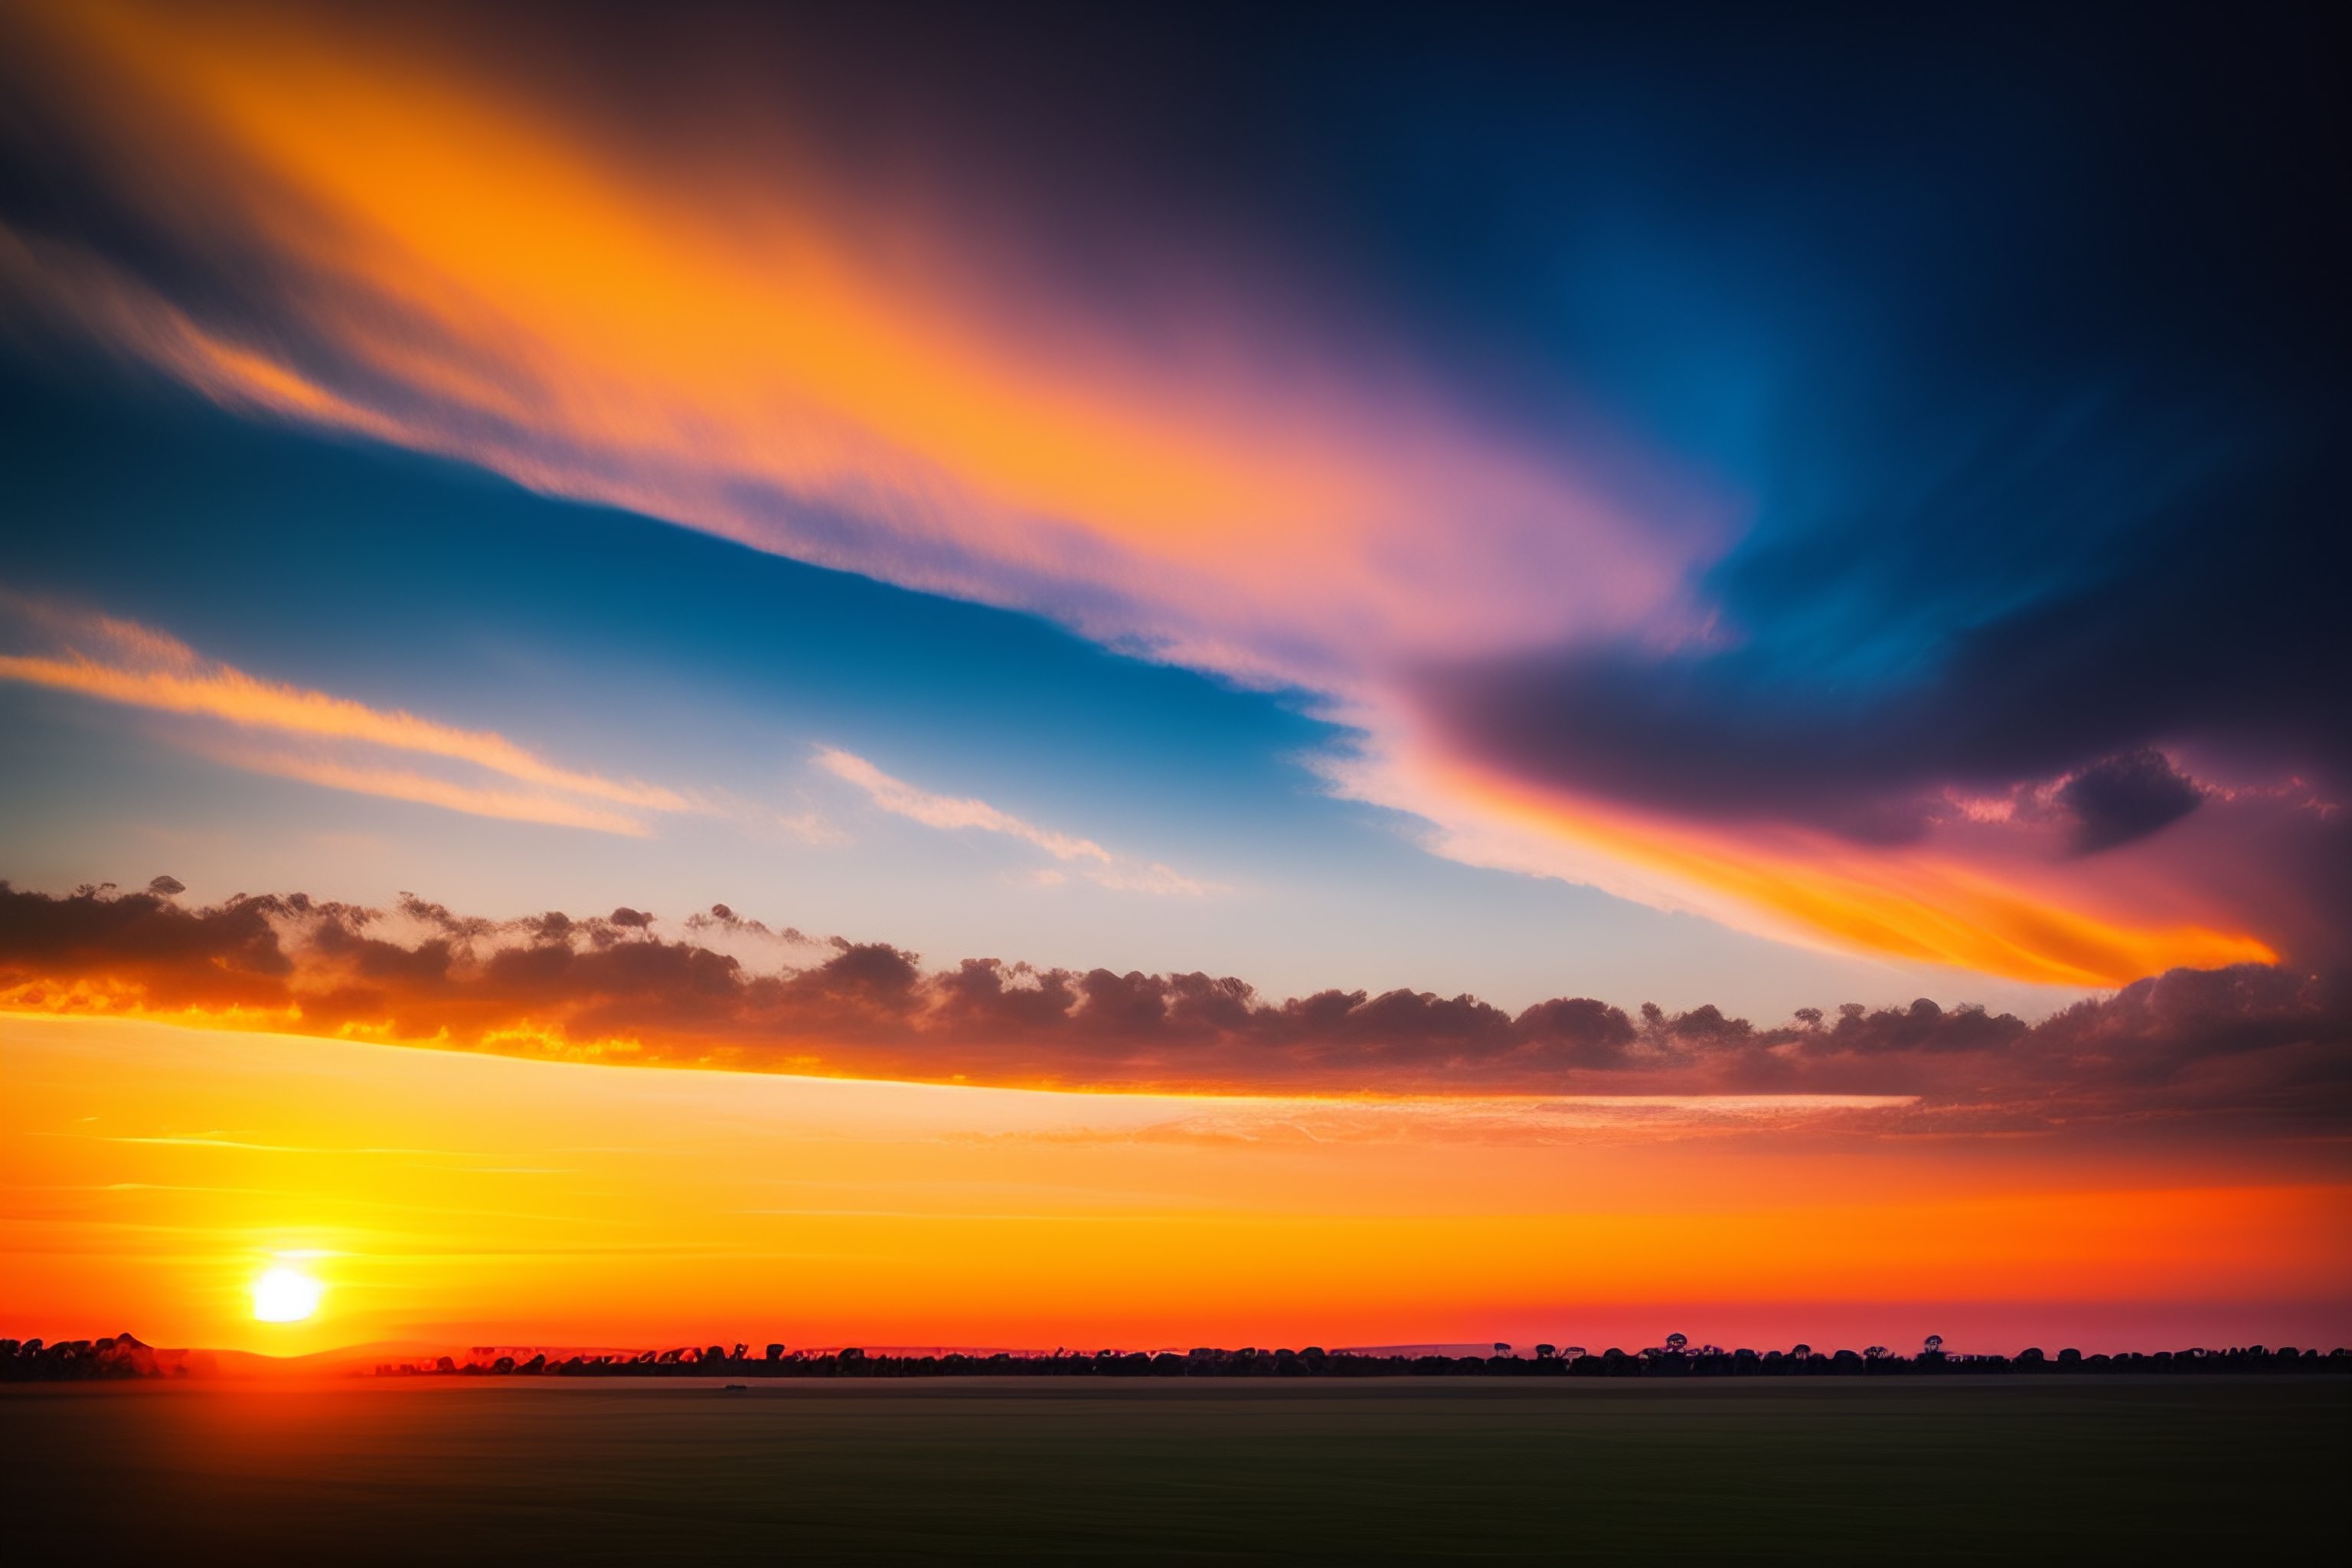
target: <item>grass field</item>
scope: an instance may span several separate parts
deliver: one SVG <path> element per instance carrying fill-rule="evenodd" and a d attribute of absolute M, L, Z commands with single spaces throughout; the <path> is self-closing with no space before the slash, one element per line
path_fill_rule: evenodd
<path fill-rule="evenodd" d="M 766 1384 L 730 1394 L 713 1384 L 459 1384 L 47 1386 L 0 1390 L 0 1458 L 8 1484 L 8 1538 L 33 1549 L 16 1562 L 147 1559 L 230 1563 L 682 1557 L 1328 1557 L 1993 1558 L 2274 1561 L 2336 1553 L 2347 1544 L 2352 1379 L 2042 1378 L 1675 1384 L 1391 1381 L 1365 1384 L 1010 1382 Z"/>

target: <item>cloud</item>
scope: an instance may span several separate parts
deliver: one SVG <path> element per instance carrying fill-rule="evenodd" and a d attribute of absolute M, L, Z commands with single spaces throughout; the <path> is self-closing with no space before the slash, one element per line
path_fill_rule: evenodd
<path fill-rule="evenodd" d="M 94 1141 L 118 1143 L 221 1149 L 246 1152 L 279 1152 L 311 1155 L 432 1156 L 452 1158 L 480 1158 L 488 1157 L 473 1152 L 419 1148 L 384 1147 L 342 1147 L 286 1144 L 236 1139 L 217 1135 L 172 1135 L 141 1136 L 90 1134 Z"/>
<path fill-rule="evenodd" d="M 626 837 L 645 837 L 648 829 L 635 818 L 558 796 L 473 786 L 411 770 L 349 763 L 261 748 L 198 742 L 187 748 L 212 760 L 247 771 L 293 779 L 330 788 L 433 805 L 467 815 L 579 828 Z"/>
<path fill-rule="evenodd" d="M 547 76 L 466 68 L 467 38 L 256 10 L 188 27 L 161 7 L 55 7 L 24 19 L 23 44 L 83 86 L 38 100 L 75 145 L 133 148 L 131 164 L 92 159 L 92 199 L 118 202 L 160 246 L 152 267 L 57 232 L 20 237 L 14 293 L 236 406 L 349 429 L 484 464 L 535 488 L 639 509 L 817 563 L 1029 610 L 1269 680 L 1329 672 L 1339 644 L 1490 638 L 1498 623 L 1628 626 L 1678 594 L 1698 529 L 1638 518 L 1551 455 L 1556 441 L 1504 440 L 1449 406 L 1442 387 L 1401 354 L 1309 326 L 1250 279 L 1183 266 L 1151 294 L 1163 321 L 1140 339 L 1057 278 L 996 265 L 964 216 L 824 158 L 827 127 L 782 121 L 776 106 L 825 96 L 770 91 L 724 139 L 638 163 L 604 152 L 634 134 Z M 1510 552 L 1462 551 L 1424 526 L 1441 513 L 1471 516 Z M 148 180 L 159 176 L 208 192 L 202 221 L 183 226 Z M 779 68 L 805 70 L 822 39 L 767 36 Z M 140 107 L 91 117 L 83 93 L 105 81 Z M 1104 240 L 1145 247 L 1117 207 L 1094 210 Z"/>
<path fill-rule="evenodd" d="M 819 746 L 815 754 L 819 768 L 859 788 L 880 808 L 934 828 L 950 831 L 970 829 L 1001 835 L 1035 847 L 1059 861 L 1073 864 L 1082 876 L 1106 888 L 1158 894 L 1198 895 L 1209 891 L 1207 886 L 1157 862 L 1137 862 L 1115 855 L 1092 840 L 1042 828 L 975 798 L 948 796 L 929 792 L 886 773 L 866 760 L 835 748 Z M 1055 885 L 1062 874 L 1046 869 L 1035 878 L 1039 886 Z"/>
<path fill-rule="evenodd" d="M 395 1043 L 572 1059 L 991 1084 L 1268 1094 L 1872 1097 L 1903 1101 L 1871 1111 L 1890 1134 L 2225 1115 L 2339 1134 L 2352 1119 L 2352 980 L 2257 965 L 2165 973 L 2033 1024 L 1972 1006 L 1807 1010 L 1783 1025 L 1759 1026 L 1707 1005 L 1678 1013 L 1559 997 L 1511 1013 L 1468 995 L 1328 991 L 1275 1001 L 1236 977 L 1046 969 L 986 957 L 932 971 L 894 945 L 781 933 L 808 961 L 761 969 L 701 942 L 704 934 L 772 933 L 721 906 L 685 922 L 697 940 L 666 940 L 645 910 L 490 921 L 407 896 L 389 912 L 278 895 L 191 910 L 152 893 L 47 895 L 0 887 L 0 1005 L 24 1011 L 157 1016 Z"/>
<path fill-rule="evenodd" d="M 2070 776 L 2056 791 L 2057 800 L 2076 816 L 2075 847 L 2085 855 L 2126 844 L 2153 833 L 2199 808 L 2205 794 L 2159 751 L 2145 748 L 2101 760 Z"/>
<path fill-rule="evenodd" d="M 1334 787 L 1346 795 L 1405 806 L 1436 825 L 1424 840 L 1436 852 L 1474 864 L 1574 879 L 1782 939 L 1853 949 L 2060 986 L 2115 985 L 2178 966 L 2205 967 L 2277 959 L 2273 946 L 2221 922 L 2257 889 L 2269 893 L 2273 926 L 2322 934 L 2335 928 L 2325 914 L 2282 900 L 2274 868 L 2287 859 L 2271 852 L 2246 861 L 2262 874 L 2224 901 L 2210 895 L 2229 879 L 2208 867 L 2195 879 L 2114 876 L 2088 883 L 2060 839 L 2044 847 L 2034 826 L 1974 801 L 1945 801 L 1948 817 L 1932 836 L 1902 854 L 1853 843 L 1814 826 L 1763 821 L 1726 826 L 1551 784 L 1521 770 L 1452 756 L 1433 746 L 1329 765 Z M 2325 815 L 2270 801 L 2239 818 L 2205 825 L 2305 837 L 2332 831 Z M 2220 849 L 2188 839 L 2186 848 L 2223 859 L 2233 830 Z"/>
<path fill-rule="evenodd" d="M 30 173 L 0 187 L 0 296 L 42 333 L 79 333 L 240 410 L 467 459 L 547 493 L 617 504 L 824 565 L 1051 616 L 1110 646 L 1283 688 L 1363 733 L 1347 790 L 1426 820 L 1438 853 L 1584 881 L 1796 940 L 2075 985 L 2273 953 L 2332 963 L 2352 938 L 2346 820 L 2279 806 L 2290 781 L 2325 805 L 2352 779 L 2340 695 L 2352 679 L 2339 494 L 2346 258 L 2329 107 L 2272 58 L 2309 54 L 2294 25 L 2191 20 L 2130 37 L 2057 26 L 1989 49 L 1982 29 L 1808 23 L 1698 40 L 1560 19 L 1428 37 L 1360 26 L 1339 72 L 1322 37 L 1254 24 L 1247 47 L 1223 47 L 1212 24 L 1005 46 L 981 30 L 730 24 L 626 33 L 530 12 L 353 14 L 47 4 L 10 22 L 11 97 Z M 2103 770 L 2157 747 L 2206 804 Z M 1287 48 L 1338 85 L 1308 100 L 1262 62 Z M 2097 104 L 2051 83 L 2103 81 Z"/>
<path fill-rule="evenodd" d="M 473 815 L 643 836 L 644 824 L 612 806 L 664 812 L 688 810 L 690 802 L 672 790 L 563 767 L 495 732 L 458 728 L 305 688 L 265 680 L 205 657 L 174 637 L 134 623 L 0 594 L 0 625 L 32 650 L 0 652 L 0 679 L 157 712 L 217 721 L 228 730 L 182 734 L 181 744 L 227 765 L 357 793 L 424 803 Z M 383 763 L 383 751 L 458 763 L 531 787 L 522 791 L 491 788 Z M 306 752 L 250 742 L 254 733 L 292 738 L 328 749 Z"/>
<path fill-rule="evenodd" d="M 1912 1097 L 1827 1095 L 1520 1096 L 1480 1095 L 1413 1098 L 1225 1097 L 1189 1107 L 1190 1113 L 1133 1126 L 1058 1128 L 970 1135 L 972 1142 L 1057 1144 L 1328 1145 L 1400 1142 L 1432 1143 L 1584 1144 L 1820 1130 L 1845 1131 L 1914 1104 Z"/>
<path fill-rule="evenodd" d="M 1039 828 L 976 799 L 951 797 L 927 792 L 881 772 L 867 761 L 835 748 L 819 747 L 816 755 L 818 766 L 865 791 L 877 806 L 930 826 L 946 830 L 971 828 L 1013 837 L 1035 846 L 1061 861 L 1086 860 L 1108 864 L 1113 857 L 1093 841 Z"/>
<path fill-rule="evenodd" d="M 2198 747 L 2112 746 L 2137 730 L 2093 710 L 2039 714 L 2042 655 L 1990 677 L 1958 672 L 1836 703 L 1738 653 L 1664 660 L 1581 654 L 1458 667 L 1419 677 L 1394 745 L 1333 767 L 1346 794 L 1416 809 L 1460 858 L 1581 879 L 1756 929 L 2047 983 L 2115 984 L 2168 968 L 2294 954 L 2310 964 L 2352 956 L 2352 827 L 2324 768 L 2306 776 L 2208 726 Z M 2084 679 L 2086 689 L 2121 695 L 2137 665 L 2126 640 L 2115 669 Z M 2316 715 L 2327 700 L 2313 689 L 2305 712 Z"/>

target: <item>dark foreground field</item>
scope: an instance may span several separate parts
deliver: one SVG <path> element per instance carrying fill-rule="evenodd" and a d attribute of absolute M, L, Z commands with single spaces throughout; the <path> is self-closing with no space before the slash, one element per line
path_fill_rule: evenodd
<path fill-rule="evenodd" d="M 352 1561 L 687 1556 L 1160 1557 L 1948 1557 L 2269 1561 L 2336 1552 L 2347 1543 L 2352 1382 L 2335 1379 L 2049 1379 L 1637 1384 L 1456 1381 L 1335 1384 L 975 1383 L 772 1384 L 730 1394 L 712 1384 L 98 1385 L 0 1389 L 0 1466 L 14 1561 Z"/>

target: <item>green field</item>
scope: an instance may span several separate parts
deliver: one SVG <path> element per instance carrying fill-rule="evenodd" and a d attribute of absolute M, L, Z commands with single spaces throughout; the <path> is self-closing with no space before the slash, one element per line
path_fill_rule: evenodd
<path fill-rule="evenodd" d="M 2045 1378 L 1676 1384 L 1444 1380 L 1358 1383 L 809 1383 L 760 1385 L 467 1383 L 252 1386 L 131 1384 L 0 1388 L 0 1457 L 9 1486 L 8 1538 L 34 1550 L 14 1560 L 351 1561 L 684 1556 L 1318 1557 L 1786 1558 L 1884 1556 L 2274 1560 L 2344 1548 L 2352 1461 L 2352 1379 Z"/>

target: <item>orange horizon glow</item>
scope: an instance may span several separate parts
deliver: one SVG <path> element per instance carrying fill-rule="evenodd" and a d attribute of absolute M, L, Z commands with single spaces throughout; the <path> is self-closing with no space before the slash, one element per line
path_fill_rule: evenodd
<path fill-rule="evenodd" d="M 2082 1160 L 2060 1140 L 2004 1140 L 1991 1165 L 1948 1140 L 1854 1139 L 1837 1102 L 1580 1098 L 1573 1116 L 1538 1098 L 1362 1105 L 1286 1096 L 1084 1095 L 651 1068 L 635 1071 L 151 1024 L 0 1017 L 8 1095 L 0 1106 L 10 1332 L 131 1327 L 151 1342 L 298 1352 L 371 1341 L 640 1344 L 702 1342 L 722 1324 L 801 1344 L 1405 1343 L 1481 1339 L 1497 1322 L 1569 1326 L 1660 1300 L 1750 1313 L 1818 1301 L 1918 1303 L 1921 1312 L 2036 1300 L 2090 1317 L 2173 1300 L 2346 1316 L 2352 1258 L 2312 1239 L 2352 1233 L 2352 1186 L 2323 1158 L 2293 1173 L 2273 1156 Z M 291 1258 L 326 1293 L 314 1318 L 256 1325 L 255 1277 Z"/>

